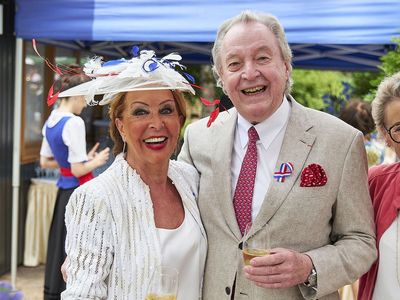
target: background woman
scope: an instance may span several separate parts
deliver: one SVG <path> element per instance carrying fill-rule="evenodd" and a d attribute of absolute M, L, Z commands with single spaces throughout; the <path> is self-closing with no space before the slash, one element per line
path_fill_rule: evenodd
<path fill-rule="evenodd" d="M 110 103 L 110 133 L 115 145 L 113 151 L 117 156 L 112 165 L 102 174 L 76 190 L 72 196 L 66 212 L 67 240 L 66 247 L 68 258 L 66 262 L 67 286 L 62 299 L 145 299 L 152 272 L 157 265 L 166 265 L 176 268 L 179 272 L 178 300 L 199 299 L 207 247 L 205 234 L 197 207 L 196 198 L 198 191 L 198 173 L 193 167 L 184 163 L 169 160 L 177 145 L 180 130 L 186 118 L 185 101 L 180 91 L 193 91 L 184 78 L 173 68 L 179 57 L 175 55 L 157 59 L 152 51 L 142 51 L 140 55 L 128 61 L 120 60 L 93 67 L 94 62 L 89 63 L 86 71 L 92 74 L 114 74 L 113 76 L 101 76 L 69 93 L 78 93 L 83 90 L 91 91 L 92 95 L 99 93 L 106 93 L 101 103 Z M 90 95 L 86 100 L 94 102 Z"/>
<path fill-rule="evenodd" d="M 369 169 L 369 179 L 370 193 L 373 203 L 377 235 L 377 245 L 379 252 L 379 258 L 372 266 L 369 272 L 364 275 L 360 280 L 360 287 L 358 299 L 367 300 L 373 299 L 378 300 L 382 299 L 389 300 L 399 299 L 400 291 L 400 270 L 399 266 L 400 256 L 400 222 L 399 218 L 400 200 L 400 162 L 381 165 Z M 383 135 L 387 145 L 395 150 L 398 159 L 400 156 L 400 72 L 386 79 L 379 85 L 376 97 L 372 103 L 372 112 L 375 123 L 379 132 Z"/>
<path fill-rule="evenodd" d="M 43 128 L 43 140 L 40 152 L 40 164 L 42 168 L 60 168 L 60 176 L 57 182 L 58 190 L 49 236 L 45 276 L 44 299 L 60 299 L 60 294 L 65 288 L 65 286 L 60 269 L 63 262 L 66 256 L 64 248 L 65 244 L 66 231 L 64 220 L 65 208 L 68 202 L 70 196 L 76 187 L 92 178 L 91 171 L 98 167 L 103 165 L 107 160 L 110 152 L 108 148 L 96 153 L 97 144 L 87 155 L 86 148 L 86 138 L 84 121 L 79 116 L 86 105 L 84 96 L 60 97 L 60 104 L 58 108 L 52 111 Z M 57 84 L 60 90 L 65 90 L 80 84 L 88 80 L 86 76 L 79 74 L 80 69 L 69 65 L 69 75 L 62 75 Z"/>
<path fill-rule="evenodd" d="M 367 154 L 368 164 L 369 167 L 380 164 L 384 162 L 394 162 L 391 158 L 390 152 L 388 150 L 388 155 L 386 155 L 386 151 L 390 148 L 385 149 L 385 146 L 378 141 L 374 133 L 375 129 L 375 123 L 372 116 L 372 107 L 370 103 L 364 101 L 356 100 L 352 100 L 347 103 L 345 107 L 341 110 L 340 119 L 359 130 L 363 133 L 365 146 Z"/>

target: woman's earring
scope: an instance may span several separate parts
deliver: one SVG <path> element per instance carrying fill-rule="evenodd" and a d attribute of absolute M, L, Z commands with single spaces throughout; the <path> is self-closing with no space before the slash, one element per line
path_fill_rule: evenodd
<path fill-rule="evenodd" d="M 126 147 L 126 141 L 124 137 L 122 136 L 121 135 L 123 142 L 123 146 L 122 153 L 125 153 Z"/>

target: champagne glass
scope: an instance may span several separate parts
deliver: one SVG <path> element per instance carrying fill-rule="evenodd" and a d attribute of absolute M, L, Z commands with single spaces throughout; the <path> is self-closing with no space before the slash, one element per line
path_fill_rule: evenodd
<path fill-rule="evenodd" d="M 252 224 L 248 223 L 245 229 L 243 238 L 242 251 L 244 263 L 246 265 L 250 265 L 250 260 L 255 257 L 259 257 L 271 254 L 269 250 L 270 244 L 270 235 L 269 228 L 268 224 L 255 235 L 253 237 L 250 233 Z"/>
<path fill-rule="evenodd" d="M 178 278 L 178 270 L 172 267 L 166 266 L 157 266 L 153 273 L 145 300 L 177 300 Z"/>

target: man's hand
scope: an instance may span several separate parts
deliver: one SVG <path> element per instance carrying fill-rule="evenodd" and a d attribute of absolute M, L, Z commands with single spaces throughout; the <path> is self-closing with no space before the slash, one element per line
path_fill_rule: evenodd
<path fill-rule="evenodd" d="M 266 256 L 253 258 L 251 261 L 251 266 L 244 266 L 245 277 L 253 281 L 258 286 L 268 288 L 288 288 L 305 282 L 312 270 L 312 262 L 310 257 L 304 254 L 292 250 L 280 248 L 270 249 L 271 254 Z"/>

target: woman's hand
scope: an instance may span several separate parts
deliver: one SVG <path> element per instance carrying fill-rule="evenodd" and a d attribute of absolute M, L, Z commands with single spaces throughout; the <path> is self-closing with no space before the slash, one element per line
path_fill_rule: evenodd
<path fill-rule="evenodd" d="M 71 163 L 71 172 L 75 177 L 79 177 L 84 175 L 105 164 L 107 161 L 109 157 L 109 153 L 110 151 L 109 147 L 108 147 L 97 153 L 92 151 L 97 149 L 98 145 L 96 144 L 91 150 L 88 154 L 89 157 L 89 153 L 93 153 L 93 157 L 86 162 L 75 163 Z"/>
<path fill-rule="evenodd" d="M 67 263 L 68 257 L 69 256 L 67 256 L 61 267 L 61 271 L 63 279 L 66 284 L 67 280 L 67 277 L 66 266 L 68 262 Z"/>
<path fill-rule="evenodd" d="M 94 152 L 94 155 L 92 159 L 90 159 L 96 163 L 96 167 L 99 167 L 105 164 L 107 161 L 109 157 L 109 153 L 110 151 L 109 147 L 106 147 L 106 148 L 99 152 Z M 91 151 L 96 147 L 95 145 Z M 97 142 L 96 146 L 98 144 Z"/>
<path fill-rule="evenodd" d="M 89 160 L 92 160 L 93 159 L 100 144 L 99 143 L 98 141 L 88 153 L 87 155 Z"/>

